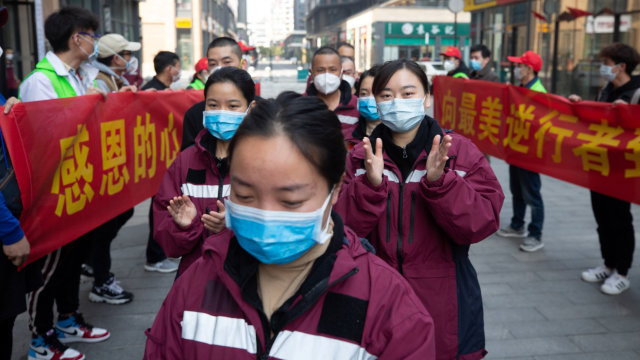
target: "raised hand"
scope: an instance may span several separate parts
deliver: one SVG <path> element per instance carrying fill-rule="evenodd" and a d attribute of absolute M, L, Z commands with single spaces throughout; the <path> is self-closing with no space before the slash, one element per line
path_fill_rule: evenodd
<path fill-rule="evenodd" d="M 440 141 L 441 137 L 440 135 L 435 135 L 432 146 L 426 162 L 427 177 L 427 181 L 432 182 L 436 181 L 442 176 L 444 168 L 448 159 L 448 151 L 451 146 L 452 137 L 448 135 L 445 136 L 442 142 Z"/>
<path fill-rule="evenodd" d="M 190 199 L 188 195 L 181 195 L 173 198 L 170 202 L 167 208 L 177 225 L 183 228 L 190 226 L 193 220 L 197 214 L 197 210 L 195 206 Z"/>
<path fill-rule="evenodd" d="M 379 186 L 382 182 L 383 171 L 384 169 L 384 164 L 382 146 L 382 141 L 379 137 L 376 141 L 376 150 L 374 155 L 372 149 L 372 145 L 368 137 L 365 137 L 363 140 L 365 153 L 365 168 L 367 177 L 370 183 L 375 186 Z"/>
<path fill-rule="evenodd" d="M 202 219 L 201 219 L 206 229 L 214 233 L 218 233 L 225 229 L 226 224 L 225 221 L 225 211 L 226 209 L 223 203 L 219 200 L 217 201 L 218 211 L 219 212 L 211 211 L 207 214 L 203 214 Z"/>

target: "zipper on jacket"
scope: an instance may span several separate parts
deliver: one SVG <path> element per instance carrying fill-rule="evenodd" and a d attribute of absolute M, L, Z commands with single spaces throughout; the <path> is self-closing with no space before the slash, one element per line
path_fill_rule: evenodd
<path fill-rule="evenodd" d="M 406 146 L 404 147 L 402 147 L 403 155 L 402 153 L 402 158 L 404 159 L 408 158 L 408 155 L 406 150 Z"/>
<path fill-rule="evenodd" d="M 408 241 L 410 245 L 413 241 L 414 226 L 415 208 L 416 194 L 412 192 L 411 197 L 410 219 L 410 225 Z"/>
<path fill-rule="evenodd" d="M 405 182 L 400 182 L 399 200 L 398 217 L 398 228 L 397 247 L 396 251 L 398 266 L 398 270 L 400 274 L 403 274 L 402 265 L 403 265 L 402 246 L 402 230 L 403 196 Z"/>
<path fill-rule="evenodd" d="M 315 303 L 307 304 L 304 306 L 305 299 L 315 299 L 316 301 L 326 292 L 335 285 L 344 281 L 359 272 L 359 267 L 355 267 L 348 272 L 332 282 L 328 284 L 328 279 L 319 283 L 308 292 L 302 295 L 303 300 L 302 300 L 295 306 L 288 311 L 294 314 L 288 318 L 287 321 L 282 324 L 280 329 L 272 329 L 272 322 L 268 320 L 265 313 L 260 308 L 258 311 L 263 326 L 265 339 L 265 348 L 262 352 L 259 348 L 256 354 L 258 360 L 265 360 L 269 358 L 271 348 L 281 330 L 289 323 L 293 321 L 310 309 Z M 257 335 L 256 335 L 257 344 L 261 344 Z M 273 330 L 273 336 L 270 335 Z"/>
<path fill-rule="evenodd" d="M 390 242 L 391 222 L 391 206 L 392 202 L 391 201 L 392 197 L 392 193 L 390 192 L 389 191 L 387 198 L 387 205 L 386 226 L 386 243 Z"/>

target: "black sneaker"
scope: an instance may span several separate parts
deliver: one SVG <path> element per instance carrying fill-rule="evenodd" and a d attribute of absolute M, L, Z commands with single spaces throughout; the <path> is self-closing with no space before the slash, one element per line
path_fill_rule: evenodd
<path fill-rule="evenodd" d="M 124 304 L 132 301 L 133 297 L 132 293 L 124 290 L 119 284 L 119 282 L 115 280 L 115 276 L 112 275 L 107 282 L 100 286 L 93 286 L 91 291 L 89 294 L 89 300 L 93 302 L 113 304 Z"/>
<path fill-rule="evenodd" d="M 85 283 L 94 280 L 94 275 L 93 268 L 89 265 L 85 264 L 81 264 L 81 283 Z"/>

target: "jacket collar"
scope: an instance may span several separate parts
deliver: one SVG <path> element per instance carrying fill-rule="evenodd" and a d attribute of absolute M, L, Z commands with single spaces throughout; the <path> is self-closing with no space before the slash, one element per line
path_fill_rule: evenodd
<path fill-rule="evenodd" d="M 336 111 L 343 109 L 349 109 L 356 107 L 352 104 L 351 104 L 354 97 L 351 93 L 351 88 L 348 82 L 342 80 L 338 92 L 339 90 L 341 94 L 340 99 L 340 103 L 336 109 Z M 306 96 L 317 96 L 318 92 L 312 80 L 308 86 L 306 92 Z"/>
<path fill-rule="evenodd" d="M 46 57 L 50 64 L 51 64 L 57 75 L 62 76 L 71 76 L 71 75 L 67 67 L 61 59 L 51 51 L 46 53 Z M 80 66 L 78 70 L 82 78 L 92 82 L 97 77 L 99 70 L 95 67 L 83 62 Z"/>
<path fill-rule="evenodd" d="M 91 63 L 91 66 L 95 67 L 100 72 L 104 73 L 109 76 L 113 77 L 120 80 L 125 84 L 123 85 L 129 85 L 129 83 L 127 79 L 123 76 L 121 76 L 115 73 L 111 68 L 104 64 L 99 62 L 100 61 L 95 61 Z"/>
<path fill-rule="evenodd" d="M 217 139 L 211 135 L 211 134 L 206 127 L 200 131 L 196 137 L 195 141 L 195 145 L 198 152 L 209 159 L 212 163 L 213 172 L 219 175 L 221 174 L 226 175 L 229 170 L 229 165 L 228 158 L 219 159 L 215 156 L 216 150 Z"/>

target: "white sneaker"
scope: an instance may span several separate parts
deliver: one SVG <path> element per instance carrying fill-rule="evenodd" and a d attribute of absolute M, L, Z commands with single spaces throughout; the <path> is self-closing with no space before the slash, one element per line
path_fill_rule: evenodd
<path fill-rule="evenodd" d="M 612 274 L 605 280 L 604 284 L 600 288 L 603 293 L 610 295 L 617 295 L 628 289 L 630 286 L 630 282 L 628 278 L 620 275 L 614 270 Z"/>
<path fill-rule="evenodd" d="M 169 273 L 174 272 L 178 270 L 178 264 L 168 258 L 156 263 L 146 263 L 144 267 L 145 270 L 150 272 L 155 271 L 163 273 Z"/>
<path fill-rule="evenodd" d="M 502 229 L 497 230 L 496 234 L 499 236 L 509 238 L 525 238 L 527 235 L 527 231 L 523 226 L 521 229 L 517 230 L 513 228 L 510 225 L 505 228 L 500 228 Z"/>
<path fill-rule="evenodd" d="M 537 239 L 532 237 L 526 237 L 520 246 L 520 250 L 527 252 L 534 252 L 539 250 L 543 248 L 544 244 L 541 239 Z"/>
<path fill-rule="evenodd" d="M 603 281 L 609 277 L 612 273 L 606 266 L 600 265 L 600 266 L 586 270 L 587 271 L 582 272 L 581 277 L 584 281 L 592 283 L 599 282 Z"/>

